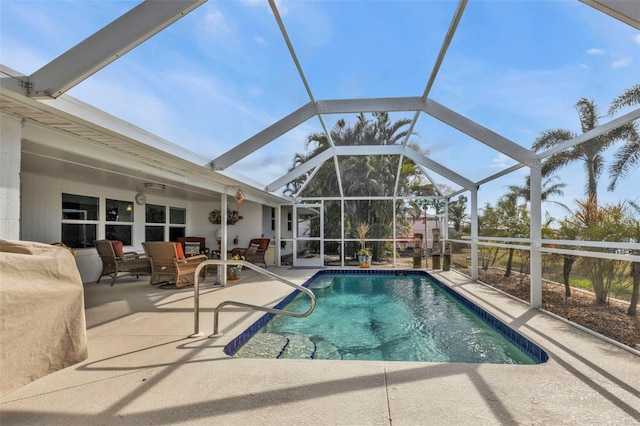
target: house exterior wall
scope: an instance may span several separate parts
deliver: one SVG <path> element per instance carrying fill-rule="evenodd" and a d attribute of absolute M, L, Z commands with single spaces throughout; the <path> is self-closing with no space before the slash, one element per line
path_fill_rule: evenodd
<path fill-rule="evenodd" d="M 227 225 L 227 249 L 230 251 L 236 248 L 248 248 L 250 239 L 260 237 L 262 232 L 262 205 L 260 204 L 245 200 L 240 206 L 234 200 L 228 202 L 228 210 L 238 210 L 243 219 L 240 220 L 233 225 Z M 218 228 L 220 225 L 211 225 L 214 230 L 214 226 Z M 215 208 L 220 210 L 220 203 Z M 233 242 L 237 239 L 237 243 Z"/>
<path fill-rule="evenodd" d="M 21 148 L 21 139 L 22 125 L 20 120 L 4 114 L 0 114 L 0 238 L 12 240 L 16 240 L 20 239 L 20 170 Z"/>
<path fill-rule="evenodd" d="M 124 250 L 143 252 L 142 243 L 145 238 L 145 208 L 134 203 L 135 192 L 126 190 L 31 173 L 23 173 L 22 178 L 22 203 L 21 240 L 49 243 L 61 240 L 62 193 L 99 197 L 100 209 L 97 231 L 97 239 L 104 238 L 105 224 L 104 204 L 106 198 L 131 201 L 134 209 L 134 220 L 132 234 L 132 244 Z M 220 208 L 219 203 L 203 202 L 191 202 L 173 199 L 157 194 L 146 193 L 147 204 L 156 204 L 186 209 L 186 218 L 185 235 L 203 237 L 207 239 L 206 243 L 209 248 L 218 248 L 215 239 L 216 226 L 208 222 L 208 213 L 215 208 Z M 240 240 L 239 247 L 246 247 L 250 238 L 254 237 L 261 230 L 261 205 L 249 202 L 244 202 L 242 212 L 244 219 L 234 226 L 230 227 L 230 243 L 237 234 Z M 76 249 L 76 262 L 83 282 L 91 282 L 96 280 L 101 270 L 101 262 L 94 248 Z M 234 248 L 233 243 L 227 247 Z"/>

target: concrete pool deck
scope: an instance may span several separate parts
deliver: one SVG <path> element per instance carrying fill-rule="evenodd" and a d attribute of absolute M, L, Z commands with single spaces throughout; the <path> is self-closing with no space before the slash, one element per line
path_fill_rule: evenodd
<path fill-rule="evenodd" d="M 640 357 L 584 332 L 454 272 L 434 272 L 435 276 L 542 347 L 551 356 L 547 364 L 535 365 L 450 364 L 406 362 L 238 359 L 223 354 L 224 346 L 263 314 L 230 307 L 220 313 L 221 338 L 187 338 L 193 331 L 193 289 L 165 290 L 149 285 L 147 279 L 123 278 L 114 285 L 89 283 L 85 287 L 89 359 L 26 385 L 0 398 L 0 425 L 214 424 L 219 425 L 291 425 L 314 424 L 373 425 L 542 424 L 636 424 L 640 418 Z M 224 288 L 212 285 L 210 277 L 202 286 L 200 327 L 208 336 L 212 331 L 213 308 L 224 300 L 231 299 L 272 306 L 292 289 L 246 270 L 240 280 Z M 268 269 L 299 284 L 305 282 L 316 270 L 277 268 Z"/>

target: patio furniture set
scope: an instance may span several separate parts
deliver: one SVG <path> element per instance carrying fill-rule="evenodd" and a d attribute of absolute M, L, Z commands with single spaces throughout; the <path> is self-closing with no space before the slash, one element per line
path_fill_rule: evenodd
<path fill-rule="evenodd" d="M 122 242 L 114 240 L 95 240 L 95 246 L 102 262 L 102 270 L 96 282 L 99 283 L 102 277 L 111 277 L 111 287 L 119 277 L 130 276 L 150 275 L 150 284 L 156 284 L 173 283 L 177 288 L 193 285 L 195 277 L 195 271 L 199 264 L 212 256 L 211 251 L 206 255 L 205 239 L 198 237 L 180 237 L 177 242 L 170 242 L 162 241 L 142 243 L 144 254 L 133 252 L 124 252 Z M 253 263 L 263 263 L 266 269 L 265 253 L 269 245 L 270 239 L 264 238 L 250 240 L 249 248 L 234 249 L 231 254 Z M 207 272 L 205 267 L 202 272 L 203 277 Z"/>

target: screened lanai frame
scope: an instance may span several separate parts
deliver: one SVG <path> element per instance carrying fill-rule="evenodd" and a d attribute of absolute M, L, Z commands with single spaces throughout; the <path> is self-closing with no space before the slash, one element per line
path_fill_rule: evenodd
<path fill-rule="evenodd" d="M 530 271 L 531 279 L 530 302 L 532 307 L 540 307 L 542 303 L 542 253 L 569 253 L 613 259 L 623 255 L 546 247 L 544 245 L 570 245 L 571 241 L 543 240 L 541 236 L 542 219 L 541 212 L 542 161 L 553 154 L 570 148 L 622 125 L 640 118 L 640 108 L 628 113 L 573 139 L 541 153 L 531 151 L 432 100 L 428 96 L 468 1 L 463 0 L 459 2 L 433 68 L 421 97 L 330 100 L 316 100 L 309 85 L 275 3 L 271 0 L 270 4 L 288 48 L 309 97 L 310 102 L 211 162 L 213 170 L 223 170 L 288 131 L 313 117 L 317 117 L 329 142 L 330 147 L 265 187 L 267 191 L 273 192 L 306 174 L 308 183 L 325 162 L 334 161 L 340 197 L 300 197 L 305 185 L 294 196 L 296 202 L 321 203 L 330 200 L 339 200 L 342 204 L 341 239 L 337 241 L 341 246 L 344 253 L 345 243 L 354 240 L 344 234 L 345 225 L 344 210 L 345 201 L 358 198 L 346 197 L 343 188 L 339 163 L 339 156 L 372 155 L 395 155 L 399 156 L 398 171 L 405 157 L 413 161 L 438 191 L 438 185 L 429 175 L 429 171 L 435 172 L 462 188 L 450 194 L 441 194 L 446 207 L 451 197 L 468 192 L 471 196 L 471 235 L 469 240 L 451 240 L 459 243 L 471 245 L 471 279 L 478 280 L 478 247 L 485 245 L 513 247 L 530 251 Z M 514 160 L 517 164 L 478 182 L 474 182 L 410 148 L 407 144 L 417 121 L 423 113 L 433 117 Z M 483 184 L 527 166 L 530 171 L 530 203 L 531 217 L 529 238 L 497 239 L 478 236 L 478 190 Z M 407 136 L 401 145 L 374 145 L 338 146 L 334 142 L 323 118 L 323 114 L 338 114 L 372 112 L 394 112 L 398 111 L 413 112 L 414 116 Z M 632 8 L 619 5 L 620 9 L 606 1 L 585 0 L 586 3 L 635 27 L 640 29 L 640 16 L 633 16 Z M 372 197 L 378 200 L 389 200 L 393 202 L 393 239 L 384 240 L 393 243 L 393 261 L 395 266 L 396 250 L 396 220 L 395 207 L 398 200 L 406 201 L 407 196 L 397 197 L 397 181 L 392 197 Z M 615 247 L 630 250 L 640 250 L 640 243 L 619 243 Z M 640 256 L 625 255 L 623 260 L 640 261 Z M 610 245 L 585 243 L 586 247 L 610 247 Z M 448 226 L 443 226 L 443 243 L 448 237 Z M 324 240 L 320 245 L 323 254 Z M 344 255 L 341 260 L 344 267 Z"/>
<path fill-rule="evenodd" d="M 339 204 L 341 212 L 341 219 L 339 224 L 328 222 L 324 219 L 320 219 L 323 229 L 322 238 L 320 242 L 318 255 L 324 260 L 323 266 L 328 266 L 325 248 L 327 244 L 333 244 L 338 246 L 338 253 L 340 257 L 340 267 L 348 266 L 347 261 L 360 246 L 361 242 L 354 230 L 358 223 L 350 222 L 350 218 L 345 212 L 345 203 L 370 202 L 390 202 L 392 212 L 392 223 L 390 236 L 386 238 L 376 237 L 367 237 L 364 242 L 365 246 L 371 249 L 371 243 L 388 243 L 392 245 L 391 262 L 393 268 L 397 266 L 399 242 L 406 243 L 409 236 L 404 236 L 399 233 L 398 220 L 400 214 L 397 210 L 397 206 L 412 200 L 443 199 L 443 197 L 436 196 L 384 197 L 308 197 L 298 198 L 297 208 L 304 208 L 308 206 L 320 206 L 321 211 L 326 212 L 325 204 L 334 202 Z M 448 237 L 448 230 L 447 221 L 443 219 L 447 216 L 447 204 L 445 204 L 444 213 L 429 215 L 430 219 L 438 219 L 436 226 L 441 231 L 440 252 L 444 252 L 445 241 Z M 296 234 L 293 239 L 281 239 L 287 243 L 298 244 L 296 242 L 310 240 L 307 238 L 300 238 L 296 240 Z M 430 236 L 422 237 L 422 246 L 426 253 L 428 243 L 432 240 Z M 333 235 L 326 236 L 330 229 L 334 230 Z M 413 235 L 410 242 L 413 248 Z M 426 217 L 426 212 L 424 212 L 422 217 Z"/>
<path fill-rule="evenodd" d="M 461 189 L 440 195 L 447 200 L 462 193 L 470 193 L 471 209 L 471 240 L 464 242 L 471 246 L 472 278 L 477 279 L 477 247 L 491 240 L 479 236 L 477 222 L 478 200 L 477 192 L 480 186 L 521 168 L 529 167 L 531 183 L 531 226 L 529 239 L 512 240 L 531 250 L 531 305 L 537 308 L 541 303 L 540 253 L 562 250 L 542 247 L 550 242 L 541 239 L 541 169 L 541 162 L 551 155 L 581 143 L 621 125 L 640 118 L 640 107 L 570 141 L 541 153 L 535 153 L 484 127 L 428 97 L 467 3 L 465 0 L 459 2 L 422 95 L 414 97 L 316 100 L 308 83 L 275 1 L 268 1 L 309 98 L 309 102 L 277 122 L 212 161 L 208 166 L 215 171 L 223 171 L 288 131 L 314 117 L 318 117 L 324 134 L 330 134 L 322 115 L 370 112 L 410 112 L 414 116 L 409 134 L 423 114 L 432 117 L 515 161 L 516 165 L 478 181 L 471 180 L 408 147 L 408 138 L 400 145 L 380 146 L 376 145 L 338 146 L 333 143 L 327 151 L 262 188 L 267 192 L 274 193 L 291 181 L 313 171 L 327 160 L 337 165 L 339 156 L 368 155 L 394 155 L 412 160 L 437 188 L 438 183 L 428 177 L 432 172 L 447 179 Z M 105 66 L 201 5 L 206 0 L 189 0 L 181 2 L 144 2 L 86 40 L 24 79 L 3 80 L 3 87 L 20 92 L 26 92 L 27 96 L 38 99 L 54 99 Z M 606 0 L 580 0 L 594 8 L 640 30 L 640 13 L 629 3 Z M 617 244 L 615 246 L 638 250 L 640 245 L 631 243 Z M 640 261 L 640 256 L 626 256 L 625 260 Z M 222 211 L 226 211 L 226 198 L 223 197 Z M 612 258 L 613 254 L 601 253 L 603 257 Z M 388 199 L 398 200 L 397 193 Z M 584 252 L 593 257 L 594 252 Z M 346 198 L 341 194 L 342 203 Z M 301 199 L 297 201 L 315 201 Z"/>

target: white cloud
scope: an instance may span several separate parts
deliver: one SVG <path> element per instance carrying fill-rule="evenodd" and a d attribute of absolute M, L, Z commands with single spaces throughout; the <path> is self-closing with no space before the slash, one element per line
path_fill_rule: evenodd
<path fill-rule="evenodd" d="M 592 48 L 587 50 L 587 54 L 592 55 L 603 55 L 605 54 L 605 50 L 601 48 Z"/>
<path fill-rule="evenodd" d="M 491 168 L 494 168 L 505 169 L 512 166 L 517 163 L 513 159 L 501 153 L 497 155 L 497 157 L 492 160 Z"/>
<path fill-rule="evenodd" d="M 638 44 L 640 45 L 640 33 L 639 33 L 634 37 L 634 41 Z"/>
<path fill-rule="evenodd" d="M 615 68 L 614 69 L 627 67 L 632 64 L 632 59 L 629 57 L 624 57 L 615 61 L 611 64 L 611 68 Z"/>
<path fill-rule="evenodd" d="M 18 41 L 12 40 L 3 40 L 2 53 L 1 52 L 0 62 L 4 65 L 9 67 L 23 74 L 28 75 L 34 72 L 47 63 L 48 58 L 46 58 L 43 51 L 39 51 Z"/>
<path fill-rule="evenodd" d="M 216 9 L 209 9 L 204 17 L 204 21 L 208 32 L 213 33 L 227 33 L 232 32 L 227 22 L 225 17 L 221 11 Z"/>
<path fill-rule="evenodd" d="M 260 36 L 255 36 L 254 39 L 255 40 L 257 44 L 263 45 L 267 45 L 267 42 L 264 37 Z"/>

